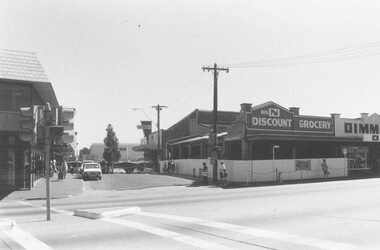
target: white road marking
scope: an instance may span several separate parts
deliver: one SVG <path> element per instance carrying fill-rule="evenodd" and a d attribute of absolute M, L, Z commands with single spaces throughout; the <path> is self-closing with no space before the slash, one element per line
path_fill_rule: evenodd
<path fill-rule="evenodd" d="M 82 179 L 82 192 L 86 191 L 86 188 L 85 183 Z"/>
<path fill-rule="evenodd" d="M 189 217 L 146 212 L 139 212 L 138 215 L 184 222 L 223 230 L 227 230 L 252 236 L 284 241 L 297 244 L 331 250 L 347 250 L 360 249 L 360 247 L 355 245 L 328 240 L 305 237 L 284 233 L 276 232 L 233 224 Z M 190 237 L 182 235 L 166 230 L 138 223 L 125 221 L 118 219 L 104 218 L 99 220 L 107 221 L 134 228 L 164 237 L 194 245 L 199 243 L 200 241 L 204 244 L 216 244 L 209 242 L 200 240 Z M 51 208 L 52 211 L 72 216 L 75 213 L 70 211 Z M 31 204 L 20 200 L 18 203 L 46 210 L 46 207 Z M 222 249 L 219 244 L 215 249 Z M 214 249 L 211 245 L 208 249 Z M 203 245 L 198 247 L 203 248 Z"/>
<path fill-rule="evenodd" d="M 66 210 L 57 209 L 53 207 L 51 207 L 51 211 L 58 213 L 65 214 L 71 216 L 75 215 L 74 214 L 74 212 Z M 18 201 L 19 204 L 21 204 L 37 208 L 42 210 L 46 210 L 47 209 L 46 206 L 35 205 L 27 202 L 22 201 Z"/>
<path fill-rule="evenodd" d="M 266 230 L 243 226 L 227 223 L 213 221 L 189 217 L 180 216 L 163 214 L 144 212 L 139 213 L 139 215 L 150 217 L 165 219 L 183 222 L 205 226 L 219 229 L 232 231 L 249 235 L 253 236 L 285 241 L 295 244 L 299 244 L 314 247 L 325 249 L 337 250 L 341 249 L 344 250 L 355 249 L 359 249 L 359 247 L 351 244 L 343 243 L 329 240 L 319 239 L 312 238 L 299 236 L 286 233 L 282 233 Z"/>
<path fill-rule="evenodd" d="M 219 244 L 199 239 L 181 234 L 168 230 L 139 223 L 112 218 L 104 218 L 99 220 L 113 223 L 132 228 L 149 233 L 174 240 L 183 243 L 187 244 L 203 249 L 208 249 L 223 250 L 232 249 Z"/>
<path fill-rule="evenodd" d="M 4 233 L 9 237 L 20 245 L 24 248 L 28 250 L 51 250 L 52 248 L 47 245 L 43 242 L 32 236 L 32 235 L 25 231 L 21 229 L 13 222 L 13 226 L 12 229 L 8 230 L 3 230 Z"/>

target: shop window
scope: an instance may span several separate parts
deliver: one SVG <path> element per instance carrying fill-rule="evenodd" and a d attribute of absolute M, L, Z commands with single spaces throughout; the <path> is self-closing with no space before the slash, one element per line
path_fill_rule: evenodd
<path fill-rule="evenodd" d="M 349 146 L 347 147 L 342 147 L 342 152 L 347 155 L 346 156 L 348 164 L 348 168 L 351 169 L 363 169 L 368 168 L 368 162 L 369 148 L 364 146 Z"/>

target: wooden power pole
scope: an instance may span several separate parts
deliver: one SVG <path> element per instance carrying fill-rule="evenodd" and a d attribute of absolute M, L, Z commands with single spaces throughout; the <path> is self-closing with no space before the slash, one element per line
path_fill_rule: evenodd
<path fill-rule="evenodd" d="M 203 71 L 207 70 L 208 71 L 213 73 L 214 77 L 214 83 L 213 114 L 213 134 L 214 138 L 212 147 L 212 153 L 213 173 L 213 182 L 217 182 L 218 164 L 218 150 L 217 145 L 218 141 L 217 136 L 217 132 L 218 112 L 218 106 L 217 108 L 218 100 L 217 93 L 218 87 L 217 83 L 219 70 L 220 71 L 224 71 L 229 72 L 229 68 L 221 68 L 217 67 L 217 65 L 215 62 L 214 67 L 202 67 Z"/>
<path fill-rule="evenodd" d="M 160 112 L 162 109 L 163 108 L 167 108 L 167 106 L 163 106 L 158 104 L 157 106 L 152 106 L 153 109 L 154 107 L 157 111 L 157 128 L 158 132 L 157 137 L 157 171 L 160 172 L 159 166 L 160 158 Z"/>

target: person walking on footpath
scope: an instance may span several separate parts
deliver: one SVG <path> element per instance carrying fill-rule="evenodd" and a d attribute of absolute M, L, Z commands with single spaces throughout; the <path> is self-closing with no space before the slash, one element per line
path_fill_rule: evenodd
<path fill-rule="evenodd" d="M 324 177 L 323 175 L 324 179 L 326 176 L 327 178 L 329 174 L 328 167 L 326 160 L 327 159 L 323 159 L 322 164 L 321 162 L 321 166 L 323 171 Z"/>
<path fill-rule="evenodd" d="M 203 162 L 203 166 L 202 173 L 203 181 L 207 186 L 208 182 L 208 168 L 205 162 Z"/>
<path fill-rule="evenodd" d="M 222 187 L 226 188 L 228 183 L 227 180 L 227 172 L 226 167 L 224 163 L 225 162 L 221 162 L 221 167 L 219 171 L 220 178 Z"/>

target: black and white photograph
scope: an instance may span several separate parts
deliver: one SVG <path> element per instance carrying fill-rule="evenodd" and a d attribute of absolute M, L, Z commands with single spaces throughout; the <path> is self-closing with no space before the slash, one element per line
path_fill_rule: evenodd
<path fill-rule="evenodd" d="M 0 250 L 73 250 L 119 249 L 154 250 L 202 249 L 339 250 L 380 249 L 380 48 L 380 1 L 371 0 L 43 0 L 0 0 Z"/>

